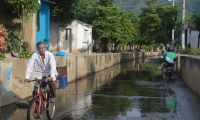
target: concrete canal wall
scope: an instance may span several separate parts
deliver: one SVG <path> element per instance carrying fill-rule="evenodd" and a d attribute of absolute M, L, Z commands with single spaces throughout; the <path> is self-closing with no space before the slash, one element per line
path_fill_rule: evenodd
<path fill-rule="evenodd" d="M 129 52 L 127 53 L 116 53 L 94 54 L 70 54 L 66 57 L 58 57 L 56 56 L 57 67 L 60 68 L 67 68 L 68 69 L 61 72 L 66 72 L 61 74 L 66 75 L 67 75 L 69 83 L 75 81 L 75 80 L 87 77 L 89 74 L 97 72 L 102 70 L 108 67 L 112 66 L 121 62 L 124 62 L 129 60 L 140 59 L 147 57 L 160 55 L 160 53 L 154 52 L 142 53 Z M 28 59 L 13 58 L 9 57 L 2 61 L 0 61 L 0 107 L 4 106 L 17 101 L 31 96 L 32 95 L 33 83 L 28 84 L 24 84 L 23 81 L 25 77 L 25 73 L 26 65 L 28 61 Z M 30 78 L 33 79 L 33 76 Z"/>
<path fill-rule="evenodd" d="M 196 56 L 182 55 L 178 55 L 179 58 L 178 59 L 177 64 L 178 62 L 177 66 L 177 70 L 180 74 L 182 78 L 190 89 L 200 98 L 200 56 Z"/>

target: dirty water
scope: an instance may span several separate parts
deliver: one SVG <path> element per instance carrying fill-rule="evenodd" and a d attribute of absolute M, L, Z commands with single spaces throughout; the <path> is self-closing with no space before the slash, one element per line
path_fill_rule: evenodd
<path fill-rule="evenodd" d="M 104 70 L 82 79 L 73 83 L 70 83 L 66 89 L 62 89 L 57 92 L 58 96 L 56 102 L 56 114 L 55 119 L 58 120 L 111 120 L 144 119 L 164 119 L 169 118 L 177 113 L 177 103 L 176 96 L 173 90 L 169 89 L 166 85 L 165 81 L 161 78 L 161 72 L 158 68 L 158 63 L 147 60 L 139 60 L 135 61 L 119 64 Z M 0 109 L 1 115 L 2 120 L 26 120 L 26 109 L 18 108 L 13 104 L 13 105 L 8 106 Z"/>
<path fill-rule="evenodd" d="M 81 95 L 77 90 L 77 94 L 67 94 L 67 97 L 72 97 L 77 100 L 76 105 L 71 108 L 68 112 L 61 114 L 56 119 L 65 120 L 109 120 L 136 119 L 150 119 L 147 117 L 156 114 L 165 114 L 167 113 L 176 114 L 177 110 L 176 109 L 177 103 L 175 95 L 173 91 L 166 88 L 166 85 L 161 76 L 161 72 L 158 68 L 158 64 L 154 63 L 146 62 L 137 63 L 133 62 L 123 63 L 124 64 L 114 66 L 110 68 L 91 76 L 89 80 L 87 80 L 87 87 Z"/>

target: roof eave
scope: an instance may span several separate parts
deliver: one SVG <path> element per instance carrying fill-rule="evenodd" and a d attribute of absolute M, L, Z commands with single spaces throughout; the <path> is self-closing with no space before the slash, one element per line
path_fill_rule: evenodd
<path fill-rule="evenodd" d="M 47 2 L 51 4 L 57 4 L 55 2 L 48 0 L 43 0 L 41 1 Z"/>

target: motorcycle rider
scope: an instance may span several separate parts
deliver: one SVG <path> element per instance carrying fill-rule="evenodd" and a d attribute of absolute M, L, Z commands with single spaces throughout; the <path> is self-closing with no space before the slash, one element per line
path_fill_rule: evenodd
<path fill-rule="evenodd" d="M 176 65 L 175 61 L 177 60 L 177 56 L 173 51 L 173 49 L 169 47 L 168 49 L 167 47 L 167 53 L 166 51 L 163 57 L 164 61 L 161 66 L 164 67 L 164 74 L 167 70 L 166 71 L 166 67 L 163 66 L 166 65 L 168 63 L 173 63 L 174 65 L 173 66 L 173 70 L 175 73 L 176 69 Z"/>

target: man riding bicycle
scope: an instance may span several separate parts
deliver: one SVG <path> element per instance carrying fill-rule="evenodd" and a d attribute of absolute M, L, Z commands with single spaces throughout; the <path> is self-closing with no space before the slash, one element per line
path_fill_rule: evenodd
<path fill-rule="evenodd" d="M 24 82 L 26 83 L 30 81 L 29 80 L 33 70 L 34 70 L 34 78 L 39 79 L 45 79 L 45 82 L 38 83 L 44 88 L 48 85 L 51 91 L 52 96 L 51 101 L 51 102 L 55 102 L 56 94 L 55 86 L 54 81 L 56 80 L 57 72 L 56 67 L 56 63 L 54 55 L 51 52 L 47 51 L 46 50 L 46 46 L 44 42 L 38 42 L 36 45 L 38 51 L 33 54 L 29 60 L 27 64 L 27 66 L 25 74 L 25 78 Z M 36 92 L 34 89 L 33 94 Z"/>

